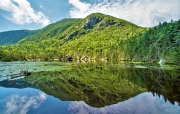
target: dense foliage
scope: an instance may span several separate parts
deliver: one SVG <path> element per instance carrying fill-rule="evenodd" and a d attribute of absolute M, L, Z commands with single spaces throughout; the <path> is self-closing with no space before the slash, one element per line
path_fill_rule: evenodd
<path fill-rule="evenodd" d="M 165 22 L 157 26 L 150 28 L 143 28 L 121 19 L 99 13 L 95 13 L 88 16 L 84 19 L 65 19 L 53 24 L 49 25 L 40 31 L 36 34 L 28 37 L 20 41 L 15 45 L 0 48 L 1 53 L 0 58 L 2 61 L 19 60 L 52 60 L 56 59 L 60 60 L 71 59 L 82 60 L 86 61 L 91 60 L 122 60 L 145 61 L 157 61 L 162 58 L 167 60 L 169 62 L 177 62 L 180 57 L 180 20 L 173 22 L 173 21 L 169 23 Z"/>
<path fill-rule="evenodd" d="M 0 32 L 0 45 L 8 45 L 17 43 L 17 42 L 25 37 L 35 34 L 40 30 L 15 30 L 13 31 Z"/>
<path fill-rule="evenodd" d="M 180 64 L 179 61 L 180 63 L 180 20 L 173 22 L 173 20 L 172 19 L 170 23 L 165 22 L 161 24 L 161 23 L 157 26 L 150 28 L 148 31 L 141 35 L 135 37 L 128 41 L 128 43 L 130 43 L 132 49 L 131 51 L 137 53 L 133 54 L 131 53 L 134 59 L 144 59 L 144 61 L 149 61 L 162 59 L 166 59 L 168 63 L 169 62 L 172 62 Z"/>

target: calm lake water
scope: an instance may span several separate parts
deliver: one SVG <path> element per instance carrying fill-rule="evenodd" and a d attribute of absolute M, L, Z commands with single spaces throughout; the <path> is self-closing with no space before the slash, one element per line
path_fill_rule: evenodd
<path fill-rule="evenodd" d="M 180 69 L 173 66 L 155 66 L 143 64 L 115 63 L 71 63 L 49 62 L 0 62 L 0 114 L 180 114 Z M 11 79 L 12 76 L 17 75 L 22 70 L 27 70 L 33 73 L 27 77 L 21 77 L 17 79 Z"/>

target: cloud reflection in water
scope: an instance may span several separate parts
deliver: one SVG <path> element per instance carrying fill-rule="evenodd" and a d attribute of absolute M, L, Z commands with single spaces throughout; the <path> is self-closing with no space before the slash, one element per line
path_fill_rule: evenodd
<path fill-rule="evenodd" d="M 38 94 L 40 95 L 35 95 L 30 97 L 17 95 L 18 94 L 10 96 L 8 99 L 9 99 L 6 104 L 5 111 L 6 114 L 26 114 L 30 108 L 34 108 L 32 109 L 38 108 L 47 97 L 46 98 L 46 94 L 41 92 L 41 93 Z"/>
<path fill-rule="evenodd" d="M 180 114 L 180 106 L 179 108 L 177 103 L 176 102 L 175 106 L 171 104 L 168 102 L 165 103 L 165 102 L 162 96 L 159 98 L 158 96 L 152 97 L 154 96 L 150 93 L 146 92 L 128 100 L 121 102 L 117 104 L 112 105 L 101 108 L 95 108 L 88 106 L 85 102 L 81 101 L 71 102 L 71 103 L 68 109 L 69 110 L 71 114 L 157 114 L 161 113 L 166 114 Z"/>

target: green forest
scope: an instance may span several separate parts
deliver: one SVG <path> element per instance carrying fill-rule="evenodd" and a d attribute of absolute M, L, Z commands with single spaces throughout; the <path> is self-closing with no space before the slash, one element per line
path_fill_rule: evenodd
<path fill-rule="evenodd" d="M 0 61 L 10 61 L 23 60 L 38 61 L 36 60 L 45 61 L 51 61 L 55 60 L 62 61 L 70 60 L 89 61 L 114 61 L 152 62 L 156 62 L 161 59 L 165 59 L 167 63 L 180 64 L 180 20 L 160 23 L 156 26 L 147 28 L 141 27 L 125 20 L 106 15 L 99 13 L 94 13 L 83 19 L 64 19 L 58 22 L 51 24 L 40 30 L 35 34 L 26 37 L 11 45 L 6 45 L 0 46 Z"/>

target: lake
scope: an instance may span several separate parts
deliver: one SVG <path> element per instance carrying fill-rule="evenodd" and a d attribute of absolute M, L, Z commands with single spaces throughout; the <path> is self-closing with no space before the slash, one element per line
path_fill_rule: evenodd
<path fill-rule="evenodd" d="M 132 64 L 128 63 L 107 63 L 103 62 L 97 63 L 93 62 L 85 63 L 73 63 L 51 62 L 0 62 L 0 114 L 180 114 L 180 71 L 179 67 L 173 66 L 166 66 L 151 65 L 143 63 Z M 30 76 L 11 79 L 13 75 L 17 75 L 22 70 L 27 70 L 32 72 Z"/>

